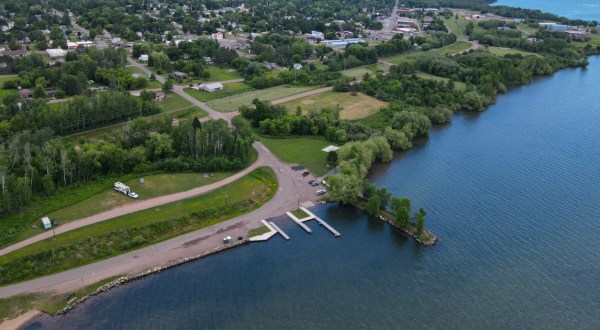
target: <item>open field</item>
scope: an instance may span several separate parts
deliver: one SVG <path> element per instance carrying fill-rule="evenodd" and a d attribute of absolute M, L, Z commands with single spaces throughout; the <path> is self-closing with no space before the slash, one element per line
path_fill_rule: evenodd
<path fill-rule="evenodd" d="M 252 87 L 242 82 L 236 82 L 232 83 L 227 83 L 223 84 L 223 90 L 212 92 L 207 92 L 189 88 L 185 88 L 184 91 L 189 95 L 202 102 L 206 102 L 225 97 L 233 95 L 238 94 L 252 90 Z"/>
<path fill-rule="evenodd" d="M 168 92 L 164 101 L 158 102 L 159 107 L 161 108 L 163 112 L 166 112 L 170 110 L 182 109 L 183 108 L 192 106 L 192 103 L 185 99 L 179 95 L 172 92 Z"/>
<path fill-rule="evenodd" d="M 213 82 L 220 81 L 232 80 L 237 79 L 242 79 L 241 75 L 234 69 L 230 67 L 225 67 L 221 68 L 217 66 L 209 66 L 207 70 L 210 72 L 210 77 L 206 79 L 202 79 L 194 78 L 181 83 L 175 83 L 178 85 L 187 85 L 191 83 Z"/>
<path fill-rule="evenodd" d="M 443 47 L 435 49 L 430 50 L 429 52 L 438 53 L 443 55 L 452 54 L 464 51 L 471 47 L 471 43 L 470 43 L 466 41 L 457 41 L 456 43 Z"/>
<path fill-rule="evenodd" d="M 196 117 L 201 118 L 207 117 L 209 115 L 206 111 L 195 106 L 194 106 L 180 110 L 175 111 L 168 113 L 171 115 L 175 118 L 180 119 L 188 119 Z"/>
<path fill-rule="evenodd" d="M 417 51 L 407 51 L 409 52 L 404 52 L 397 55 L 386 57 L 381 58 L 379 59 L 396 65 L 397 65 L 401 63 L 414 63 L 416 60 L 416 55 L 421 53 L 423 52 Z"/>
<path fill-rule="evenodd" d="M 502 56 L 510 54 L 519 54 L 523 56 L 531 56 L 531 55 L 539 57 L 543 57 L 544 56 L 534 53 L 511 48 L 495 47 L 491 46 L 486 48 L 491 52 L 489 53 L 491 53 L 498 56 Z"/>
<path fill-rule="evenodd" d="M 355 97 L 348 93 L 339 93 L 331 91 L 309 96 L 280 104 L 285 106 L 293 113 L 298 106 L 302 107 L 303 113 L 308 113 L 312 111 L 318 111 L 326 107 L 341 108 L 340 119 L 348 119 L 348 120 L 364 118 L 378 112 L 380 108 L 387 106 L 387 103 L 361 93 L 357 93 Z"/>
<path fill-rule="evenodd" d="M 247 92 L 214 100 L 206 103 L 207 105 L 216 110 L 222 112 L 226 112 L 237 111 L 241 105 L 250 105 L 254 99 L 257 98 L 261 100 L 270 101 L 297 94 L 317 88 L 318 87 L 300 87 L 278 86 L 275 87 Z"/>
<path fill-rule="evenodd" d="M 365 73 L 374 74 L 378 71 L 381 71 L 386 72 L 389 70 L 389 66 L 382 64 L 376 64 L 372 65 L 364 66 L 341 71 L 342 74 L 349 77 L 358 79 L 362 79 L 362 78 Z"/>
<path fill-rule="evenodd" d="M 136 73 L 141 75 L 139 76 L 145 77 L 148 81 L 148 83 L 147 88 L 152 89 L 157 88 L 161 88 L 162 84 L 156 80 L 152 80 L 146 77 L 146 73 L 139 69 L 139 68 L 132 66 L 126 66 L 125 69 L 133 74 Z"/>
<path fill-rule="evenodd" d="M 206 227 L 258 208 L 271 198 L 277 190 L 277 181 L 274 172 L 269 168 L 261 167 L 230 184 L 203 195 L 163 205 L 159 207 L 126 215 L 61 234 L 52 239 L 46 239 L 0 257 L 0 285 L 5 285 L 55 273 L 88 264 L 162 241 L 188 232 Z"/>
<path fill-rule="evenodd" d="M 13 75 L 9 76 L 0 76 L 0 100 L 1 102 L 3 98 L 8 95 L 14 95 L 18 94 L 18 90 L 16 89 L 3 89 L 3 85 L 5 81 L 13 80 L 19 78 L 16 76 Z"/>
<path fill-rule="evenodd" d="M 448 78 L 432 75 L 421 71 L 417 71 L 415 74 L 419 77 L 424 79 L 428 79 L 445 82 L 448 82 L 449 80 Z M 463 82 L 459 81 L 455 81 L 455 88 L 459 90 L 465 90 L 467 85 Z"/>
<path fill-rule="evenodd" d="M 460 41 L 461 40 L 467 40 L 467 37 L 464 32 L 465 28 L 468 23 L 464 18 L 460 17 L 457 19 L 453 17 L 452 17 L 448 19 L 443 19 L 444 23 L 449 30 L 453 33 L 457 35 L 457 39 Z"/>
<path fill-rule="evenodd" d="M 301 164 L 305 166 L 316 176 L 321 176 L 331 169 L 327 167 L 327 153 L 320 150 L 332 144 L 332 143 L 319 136 L 311 137 L 284 138 L 282 139 L 259 136 L 259 140 L 282 161 L 291 164 Z"/>
<path fill-rule="evenodd" d="M 202 173 L 176 173 L 172 174 L 160 174 L 147 176 L 143 177 L 145 181 L 142 185 L 137 178 L 123 182 L 139 195 L 139 201 L 146 200 L 156 197 L 184 191 L 216 182 L 229 176 L 233 173 L 215 173 L 205 179 Z M 108 189 L 81 202 L 53 212 L 48 215 L 51 219 L 64 223 L 83 218 L 112 209 L 130 203 L 136 203 L 137 201 L 108 187 Z"/>

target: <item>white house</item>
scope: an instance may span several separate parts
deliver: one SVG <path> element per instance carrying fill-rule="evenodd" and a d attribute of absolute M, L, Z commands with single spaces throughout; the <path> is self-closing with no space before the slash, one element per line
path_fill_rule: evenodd
<path fill-rule="evenodd" d="M 223 38 L 223 33 L 221 32 L 216 32 L 212 34 L 212 38 L 216 39 L 217 40 L 222 40 Z"/>
<path fill-rule="evenodd" d="M 149 58 L 147 54 L 142 54 L 141 56 L 140 54 L 139 61 L 142 62 L 148 62 Z"/>
<path fill-rule="evenodd" d="M 56 48 L 58 49 L 46 49 L 46 51 L 50 57 L 54 58 L 58 57 L 62 57 L 66 56 L 67 52 L 66 50 L 62 50 L 61 48 Z"/>
<path fill-rule="evenodd" d="M 198 89 L 204 91 L 209 92 L 213 92 L 221 90 L 224 88 L 222 84 L 218 82 L 214 82 L 212 83 L 205 83 L 198 85 Z"/>

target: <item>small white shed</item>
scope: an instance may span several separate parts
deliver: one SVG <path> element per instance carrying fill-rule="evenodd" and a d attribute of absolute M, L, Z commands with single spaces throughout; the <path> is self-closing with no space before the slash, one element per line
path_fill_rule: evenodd
<path fill-rule="evenodd" d="M 218 91 L 223 89 L 225 87 L 219 82 L 214 82 L 212 83 L 204 83 L 199 85 L 198 88 L 203 91 L 209 92 L 213 92 Z"/>
<path fill-rule="evenodd" d="M 50 219 L 48 217 L 44 217 L 41 219 L 45 230 L 50 229 L 52 228 L 52 225 Z"/>

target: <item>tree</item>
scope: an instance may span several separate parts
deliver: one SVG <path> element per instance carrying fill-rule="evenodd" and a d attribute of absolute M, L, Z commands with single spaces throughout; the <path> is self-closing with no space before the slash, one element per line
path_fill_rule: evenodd
<path fill-rule="evenodd" d="M 173 82 L 172 84 L 171 80 L 166 80 L 162 87 L 162 91 L 166 93 L 172 90 L 173 90 Z"/>
<path fill-rule="evenodd" d="M 414 216 L 416 224 L 417 236 L 421 236 L 424 228 L 425 219 L 425 215 L 426 213 L 422 207 L 419 211 L 420 212 L 416 212 Z"/>
<path fill-rule="evenodd" d="M 379 215 L 380 205 L 381 204 L 380 199 L 378 195 L 374 195 L 370 197 L 369 197 L 366 209 L 366 211 L 370 214 L 374 216 L 378 216 Z"/>
<path fill-rule="evenodd" d="M 396 221 L 397 225 L 401 227 L 405 227 L 409 222 L 410 216 L 409 212 L 406 208 L 402 207 L 399 207 L 396 211 Z"/>
<path fill-rule="evenodd" d="M 34 88 L 33 93 L 34 98 L 45 98 L 46 94 L 45 89 L 41 86 L 39 85 Z"/>
<path fill-rule="evenodd" d="M 386 210 L 391 198 L 391 193 L 384 187 L 381 188 L 377 190 L 377 195 L 379 198 L 380 203 L 379 208 L 382 210 Z"/>

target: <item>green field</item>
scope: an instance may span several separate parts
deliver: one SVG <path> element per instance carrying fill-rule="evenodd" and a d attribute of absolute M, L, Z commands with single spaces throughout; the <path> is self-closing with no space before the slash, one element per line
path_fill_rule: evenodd
<path fill-rule="evenodd" d="M 152 80 L 146 77 L 146 73 L 138 68 L 134 66 L 126 66 L 125 69 L 133 74 L 134 73 L 140 74 L 143 77 L 147 78 L 148 82 L 147 88 L 150 89 L 160 88 L 163 86 L 160 82 L 156 80 Z"/>
<path fill-rule="evenodd" d="M 141 184 L 138 178 L 133 179 L 123 182 L 139 195 L 139 199 L 136 201 L 125 195 L 115 191 L 112 187 L 92 197 L 81 202 L 53 212 L 47 215 L 52 219 L 57 220 L 61 223 L 73 221 L 116 208 L 125 204 L 137 203 L 140 201 L 151 199 L 156 197 L 184 191 L 216 182 L 229 176 L 233 173 L 215 173 L 205 179 L 202 173 L 177 173 L 173 174 L 164 174 L 152 175 L 144 177 L 145 183 Z"/>
<path fill-rule="evenodd" d="M 241 105 L 250 105 L 255 98 L 262 100 L 270 101 L 297 94 L 311 90 L 317 87 L 298 87 L 279 86 L 260 90 L 256 90 L 222 98 L 205 103 L 216 111 L 225 112 L 237 111 Z"/>
<path fill-rule="evenodd" d="M 449 30 L 453 33 L 457 35 L 457 39 L 460 40 L 467 40 L 467 37 L 464 32 L 466 27 L 467 23 L 466 19 L 462 18 L 457 19 L 453 17 L 452 17 L 448 19 L 443 19 L 444 23 Z"/>
<path fill-rule="evenodd" d="M 309 137 L 287 138 L 280 139 L 276 138 L 270 138 L 259 136 L 259 140 L 282 161 L 291 164 L 301 164 L 305 166 L 316 176 L 322 176 L 330 170 L 327 166 L 327 153 L 320 150 L 332 144 L 331 142 L 327 141 L 322 137 Z"/>
<path fill-rule="evenodd" d="M 305 114 L 314 111 L 318 111 L 326 107 L 341 108 L 340 119 L 345 119 L 349 120 L 365 118 L 377 112 L 383 107 L 387 106 L 387 103 L 361 93 L 358 93 L 354 96 L 349 93 L 340 93 L 330 91 L 305 97 L 279 104 L 287 107 L 293 113 L 299 105 Z"/>
<path fill-rule="evenodd" d="M 489 46 L 490 47 L 486 47 L 489 51 L 489 52 L 493 54 L 501 57 L 505 55 L 511 54 L 519 54 L 523 56 L 533 56 L 542 57 L 544 56 L 535 53 L 509 48 L 505 48 Z"/>
<path fill-rule="evenodd" d="M 457 41 L 456 43 L 443 47 L 435 49 L 430 50 L 429 52 L 432 52 L 442 54 L 442 55 L 453 54 L 464 51 L 470 48 L 471 47 L 471 43 L 466 41 Z"/>
<path fill-rule="evenodd" d="M 189 95 L 202 102 L 206 102 L 233 95 L 238 94 L 252 90 L 252 87 L 242 82 L 235 82 L 233 83 L 227 83 L 223 84 L 223 90 L 212 92 L 212 93 L 189 88 L 185 88 L 184 91 Z"/>
<path fill-rule="evenodd" d="M 206 111 L 195 106 L 194 106 L 183 109 L 171 112 L 168 114 L 173 116 L 173 118 L 182 119 L 190 119 L 195 117 L 202 118 L 206 117 L 209 115 Z"/>
<path fill-rule="evenodd" d="M 171 110 L 176 110 L 181 109 L 192 106 L 192 103 L 185 99 L 179 95 L 172 92 L 168 92 L 166 96 L 165 100 L 157 103 L 160 108 L 161 108 L 163 112 L 167 112 Z"/>
<path fill-rule="evenodd" d="M 11 75 L 9 76 L 0 76 L 0 103 L 4 97 L 10 95 L 14 95 L 18 94 L 18 90 L 16 89 L 3 89 L 3 85 L 5 81 L 13 80 L 18 78 L 17 76 Z"/>
<path fill-rule="evenodd" d="M 273 196 L 277 190 L 277 182 L 275 174 L 270 168 L 262 167 L 227 185 L 206 194 L 119 217 L 58 235 L 53 239 L 46 239 L 0 257 L 0 285 L 5 285 L 55 273 L 88 264 L 162 241 L 192 231 L 203 228 L 248 212 L 261 206 Z"/>
<path fill-rule="evenodd" d="M 417 71 L 415 74 L 419 77 L 424 79 L 428 79 L 445 82 L 448 82 L 449 80 L 448 78 L 432 75 L 421 71 Z M 461 90 L 465 90 L 467 85 L 463 82 L 459 81 L 455 81 L 455 85 L 456 89 Z"/>
<path fill-rule="evenodd" d="M 416 60 L 416 55 L 421 53 L 423 52 L 417 51 L 408 51 L 397 55 L 386 57 L 379 59 L 396 65 L 403 63 L 414 63 Z"/>
<path fill-rule="evenodd" d="M 376 65 L 371 65 L 353 68 L 351 69 L 340 71 L 343 75 L 360 80 L 361 80 L 365 73 L 374 74 L 378 71 L 386 72 L 389 70 L 389 66 L 382 64 L 374 64 Z"/>
<path fill-rule="evenodd" d="M 191 83 L 213 82 L 240 79 L 242 78 L 240 74 L 234 69 L 230 67 L 225 67 L 221 68 L 217 66 L 209 66 L 207 70 L 209 71 L 210 77 L 206 79 L 193 78 L 181 83 L 177 83 L 177 85 L 187 85 Z"/>

